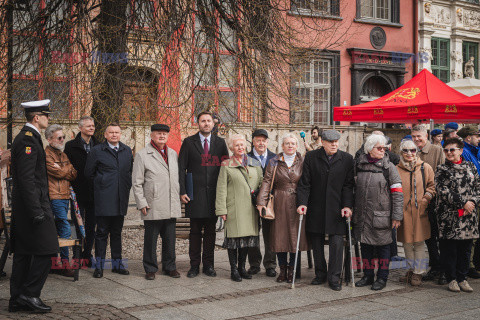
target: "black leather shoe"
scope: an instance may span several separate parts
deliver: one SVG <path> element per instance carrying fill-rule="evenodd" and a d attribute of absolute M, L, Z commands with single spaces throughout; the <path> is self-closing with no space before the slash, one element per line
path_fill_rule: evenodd
<path fill-rule="evenodd" d="M 113 274 L 114 273 L 117 273 L 121 275 L 129 275 L 129 271 L 127 269 L 121 268 L 116 268 L 112 269 Z"/>
<path fill-rule="evenodd" d="M 342 289 L 342 285 L 339 283 L 330 283 L 329 281 L 329 286 L 332 290 L 337 291 L 341 291 Z"/>
<path fill-rule="evenodd" d="M 248 271 L 248 274 L 253 275 L 254 275 L 260 272 L 260 267 L 251 266 Z M 276 274 L 275 272 L 275 274 L 274 277 Z M 267 270 L 268 272 L 268 269 Z"/>
<path fill-rule="evenodd" d="M 269 268 L 267 269 L 266 270 L 266 275 L 269 277 L 273 277 L 277 276 L 277 272 L 276 272 L 275 268 Z"/>
<path fill-rule="evenodd" d="M 445 274 L 443 273 L 442 272 L 438 278 L 438 285 L 445 285 L 449 283 L 449 281 L 447 279 Z"/>
<path fill-rule="evenodd" d="M 47 313 L 51 311 L 51 307 L 48 306 L 44 304 L 40 298 L 26 296 L 24 295 L 20 295 L 16 300 L 17 303 L 24 306 L 29 307 L 33 312 L 38 313 Z"/>
<path fill-rule="evenodd" d="M 433 281 L 439 277 L 439 272 L 435 270 L 430 269 L 422 278 L 422 281 Z"/>
<path fill-rule="evenodd" d="M 94 274 L 93 272 L 93 277 L 96 278 L 102 278 L 103 276 L 103 270 L 101 269 L 95 269 Z"/>
<path fill-rule="evenodd" d="M 203 268 L 203 273 L 208 276 L 212 277 L 216 277 L 217 274 L 216 273 L 213 267 L 214 266 L 208 266 Z"/>
<path fill-rule="evenodd" d="M 360 280 L 355 283 L 355 286 L 358 287 L 364 287 L 370 285 L 372 285 L 374 283 L 374 279 L 372 278 L 366 277 L 368 276 L 363 276 Z"/>
<path fill-rule="evenodd" d="M 11 300 L 9 301 L 8 310 L 9 312 L 28 311 L 32 311 L 33 309 L 25 305 L 21 304 L 15 300 Z"/>
<path fill-rule="evenodd" d="M 371 288 L 371 289 L 376 291 L 384 289 L 386 286 L 386 281 L 382 279 L 377 279 L 373 284 Z"/>
<path fill-rule="evenodd" d="M 468 272 L 468 277 L 474 279 L 480 279 L 480 273 L 474 268 L 470 268 Z"/>
<path fill-rule="evenodd" d="M 312 285 L 321 285 L 327 282 L 327 278 L 325 277 L 318 277 L 318 276 L 314 278 L 311 282 Z"/>
<path fill-rule="evenodd" d="M 238 268 L 237 270 L 236 268 L 231 271 L 231 280 L 237 282 L 241 282 L 242 280 L 242 278 L 238 270 Z"/>
<path fill-rule="evenodd" d="M 193 278 L 197 276 L 198 276 L 199 272 L 199 267 L 197 266 L 192 266 L 188 272 L 187 275 L 188 278 Z"/>

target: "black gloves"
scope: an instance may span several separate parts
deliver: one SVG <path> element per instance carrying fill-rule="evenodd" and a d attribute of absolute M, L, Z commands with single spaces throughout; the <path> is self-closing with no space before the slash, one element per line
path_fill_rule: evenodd
<path fill-rule="evenodd" d="M 33 217 L 33 223 L 34 225 L 38 225 L 42 223 L 46 220 L 46 218 L 45 214 L 39 214 L 41 215 L 37 215 Z"/>

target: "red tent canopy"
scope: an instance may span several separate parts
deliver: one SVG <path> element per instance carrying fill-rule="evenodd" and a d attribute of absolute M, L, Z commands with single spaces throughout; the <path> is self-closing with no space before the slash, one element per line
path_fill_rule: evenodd
<path fill-rule="evenodd" d="M 432 119 L 437 122 L 448 122 L 443 115 L 437 118 L 437 112 L 433 112 L 432 106 L 436 103 L 448 102 L 466 98 L 465 95 L 450 87 L 440 80 L 427 70 L 424 69 L 409 81 L 397 89 L 386 95 L 373 101 L 367 102 L 360 105 L 348 107 L 338 107 L 334 108 L 334 121 L 363 122 L 390 123 L 415 123 Z"/>
<path fill-rule="evenodd" d="M 440 119 L 436 122 L 448 122 L 453 121 L 457 122 L 466 123 L 471 122 L 476 123 L 480 122 L 480 94 L 477 95 L 450 102 L 451 103 L 435 103 L 433 106 L 433 112 L 435 119 Z"/>

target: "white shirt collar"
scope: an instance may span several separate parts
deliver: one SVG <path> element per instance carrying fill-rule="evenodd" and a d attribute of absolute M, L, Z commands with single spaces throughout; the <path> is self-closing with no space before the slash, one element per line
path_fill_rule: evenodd
<path fill-rule="evenodd" d="M 116 146 L 118 150 L 119 148 L 119 142 L 117 145 L 113 145 L 107 141 L 108 144 L 110 148 L 114 149 Z"/>
<path fill-rule="evenodd" d="M 257 158 L 261 156 L 260 155 L 256 150 L 257 149 L 253 148 L 253 152 L 254 154 Z M 268 150 L 267 150 L 261 155 L 265 156 L 263 157 L 266 158 L 268 154 Z"/>
<path fill-rule="evenodd" d="M 207 137 L 203 136 L 199 131 L 200 139 L 203 145 L 205 139 L 207 139 L 207 140 L 210 145 L 211 136 L 211 132 Z"/>
<path fill-rule="evenodd" d="M 33 125 L 30 123 L 28 122 L 24 125 L 31 128 L 32 128 L 41 135 L 40 131 Z"/>

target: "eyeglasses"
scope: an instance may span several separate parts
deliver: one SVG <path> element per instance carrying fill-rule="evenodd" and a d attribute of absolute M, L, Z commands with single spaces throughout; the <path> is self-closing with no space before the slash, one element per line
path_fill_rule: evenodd
<path fill-rule="evenodd" d="M 387 147 L 380 146 L 376 147 L 373 147 L 379 151 L 386 151 L 387 149 Z"/>
<path fill-rule="evenodd" d="M 61 136 L 56 139 L 59 141 L 66 139 L 65 138 L 65 136 Z"/>
<path fill-rule="evenodd" d="M 415 149 L 402 149 L 402 152 L 406 154 L 410 153 L 414 154 L 418 151 Z"/>
<path fill-rule="evenodd" d="M 460 148 L 445 148 L 442 150 L 446 153 L 450 152 L 452 153 L 456 151 L 454 150 L 460 150 Z"/>

